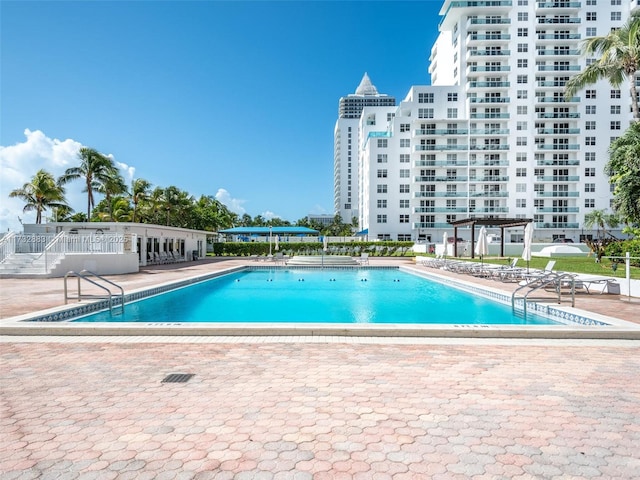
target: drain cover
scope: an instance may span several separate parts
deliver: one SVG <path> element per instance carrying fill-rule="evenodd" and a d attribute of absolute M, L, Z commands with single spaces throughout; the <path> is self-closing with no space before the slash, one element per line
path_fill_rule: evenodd
<path fill-rule="evenodd" d="M 185 383 L 189 381 L 195 374 L 190 374 L 174 373 L 166 376 L 162 381 L 162 383 Z"/>

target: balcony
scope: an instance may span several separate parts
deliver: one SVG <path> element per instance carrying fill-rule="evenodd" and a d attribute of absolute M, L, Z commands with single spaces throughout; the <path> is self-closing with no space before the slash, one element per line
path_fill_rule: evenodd
<path fill-rule="evenodd" d="M 472 166 L 509 166 L 509 161 L 507 160 L 476 160 L 470 162 L 471 167 Z"/>
<path fill-rule="evenodd" d="M 539 9 L 581 9 L 581 2 L 571 1 L 542 1 L 536 3 L 536 8 Z"/>
<path fill-rule="evenodd" d="M 468 148 L 472 151 L 486 151 L 503 150 L 501 151 L 509 150 L 509 145 L 496 144 L 494 145 L 472 145 Z"/>
<path fill-rule="evenodd" d="M 510 88 L 510 82 L 506 81 L 505 82 L 501 81 L 471 81 L 467 83 L 469 88 L 487 88 L 491 89 L 496 88 Z"/>
<path fill-rule="evenodd" d="M 468 176 L 448 176 L 417 176 L 413 178 L 417 182 L 465 182 L 468 180 Z"/>
<path fill-rule="evenodd" d="M 468 166 L 468 160 L 461 160 L 451 161 L 441 160 L 437 161 L 431 160 L 416 160 L 414 163 L 414 167 L 436 167 L 434 166 L 443 167 L 464 167 Z"/>
<path fill-rule="evenodd" d="M 467 213 L 467 208 L 465 207 L 415 207 L 412 213 Z"/>
<path fill-rule="evenodd" d="M 535 211 L 537 213 L 579 213 L 579 207 L 545 207 L 541 208 L 536 208 Z"/>
<path fill-rule="evenodd" d="M 553 191 L 551 192 L 534 192 L 536 193 L 536 197 L 542 197 L 546 198 L 551 197 L 559 197 L 557 198 L 566 197 L 579 197 L 579 192 L 557 191 Z"/>
<path fill-rule="evenodd" d="M 539 135 L 575 135 L 580 134 L 580 128 L 568 128 L 548 129 L 538 128 L 535 132 Z"/>
<path fill-rule="evenodd" d="M 580 97 L 574 97 L 566 98 L 563 96 L 554 96 L 550 97 L 536 97 L 536 103 L 573 103 L 580 102 Z"/>
<path fill-rule="evenodd" d="M 564 88 L 567 82 L 565 81 L 539 81 L 541 82 L 537 82 L 537 86 L 540 87 L 562 88 Z"/>
<path fill-rule="evenodd" d="M 471 207 L 469 210 L 470 213 L 508 213 L 509 211 L 508 207 Z"/>
<path fill-rule="evenodd" d="M 579 72 L 581 69 L 580 65 L 538 65 L 537 70 L 542 72 L 545 71 L 554 72 L 569 71 Z"/>
<path fill-rule="evenodd" d="M 469 133 L 468 129 L 418 129 L 414 131 L 414 136 L 433 135 L 466 135 Z"/>
<path fill-rule="evenodd" d="M 471 129 L 469 133 L 472 135 L 507 135 L 511 132 L 510 131 L 509 129 Z"/>
<path fill-rule="evenodd" d="M 510 114 L 508 113 L 471 113 L 470 116 L 471 119 L 508 119 L 510 118 Z"/>
<path fill-rule="evenodd" d="M 580 148 L 581 147 L 577 144 L 549 144 L 551 145 L 543 144 L 538 144 L 537 147 L 538 150 L 553 150 L 551 151 L 560 150 L 579 150 Z"/>
<path fill-rule="evenodd" d="M 499 66 L 482 66 L 472 65 L 467 67 L 467 72 L 507 72 L 511 71 L 511 67 L 507 65 Z"/>
<path fill-rule="evenodd" d="M 508 182 L 509 180 L 509 176 L 476 176 L 474 177 L 470 177 L 469 181 L 474 182 Z"/>
<path fill-rule="evenodd" d="M 470 103 L 475 104 L 479 103 L 484 104 L 506 103 L 510 103 L 510 97 L 471 97 L 469 99 Z"/>
<path fill-rule="evenodd" d="M 507 197 L 509 196 L 509 192 L 505 191 L 484 191 L 480 192 L 471 192 L 468 196 L 472 198 L 483 197 Z"/>
<path fill-rule="evenodd" d="M 540 222 L 540 223 L 536 222 L 535 224 L 535 228 L 538 229 L 551 228 L 560 229 L 579 228 L 579 224 L 577 223 L 560 222 L 552 223 L 544 223 Z"/>
<path fill-rule="evenodd" d="M 414 192 L 414 198 L 432 198 L 436 197 L 441 198 L 456 198 L 467 197 L 467 192 Z"/>
<path fill-rule="evenodd" d="M 552 49 L 547 50 L 536 50 L 536 54 L 539 56 L 560 56 L 564 57 L 569 56 L 578 56 L 582 53 L 577 49 L 560 50 Z"/>
<path fill-rule="evenodd" d="M 549 34 L 545 33 L 545 34 L 539 33 L 541 34 L 537 34 L 537 39 L 540 40 L 580 40 L 582 36 L 578 33 L 562 34 L 553 34 L 549 33 Z"/>
<path fill-rule="evenodd" d="M 557 176 L 536 176 L 536 181 L 541 181 L 543 182 L 547 181 L 554 182 L 575 182 L 580 180 L 580 176 L 566 175 L 559 175 Z"/>
<path fill-rule="evenodd" d="M 413 229 L 439 228 L 449 228 L 452 226 L 448 223 L 444 223 L 424 222 L 414 222 L 413 225 Z"/>
<path fill-rule="evenodd" d="M 508 18 L 474 18 L 470 18 L 467 25 L 510 25 L 512 21 Z"/>
<path fill-rule="evenodd" d="M 468 57 L 506 57 L 511 55 L 511 51 L 506 49 L 496 50 L 488 50 L 469 50 L 467 54 Z"/>
<path fill-rule="evenodd" d="M 508 41 L 512 38 L 510 34 L 469 34 L 467 38 L 468 42 L 477 41 L 483 41 L 481 42 L 488 41 Z"/>
<path fill-rule="evenodd" d="M 536 164 L 538 166 L 579 166 L 581 161 L 577 159 L 561 160 L 546 159 L 544 160 L 538 160 Z"/>
<path fill-rule="evenodd" d="M 415 145 L 414 151 L 418 152 L 421 151 L 468 151 L 468 145 L 453 145 L 437 144 L 435 145 Z"/>
<path fill-rule="evenodd" d="M 575 119 L 580 118 L 580 114 L 577 112 L 557 112 L 549 113 L 544 112 L 540 113 L 537 113 L 537 118 L 550 119 Z"/>

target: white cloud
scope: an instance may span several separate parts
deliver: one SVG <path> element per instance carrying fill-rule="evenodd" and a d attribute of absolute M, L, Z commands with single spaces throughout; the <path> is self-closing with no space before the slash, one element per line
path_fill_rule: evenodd
<path fill-rule="evenodd" d="M 225 188 L 220 188 L 215 195 L 216 200 L 217 200 L 226 206 L 230 211 L 235 213 L 241 216 L 247 212 L 243 206 L 246 201 L 241 199 L 237 199 L 233 198 L 229 192 Z"/>
<path fill-rule="evenodd" d="M 274 218 L 281 218 L 280 216 L 271 211 L 266 211 L 262 213 L 261 216 L 267 220 L 271 220 Z"/>
<path fill-rule="evenodd" d="M 38 170 L 45 169 L 56 177 L 62 175 L 66 169 L 78 164 L 77 154 L 83 145 L 78 141 L 71 139 L 62 140 L 49 138 L 42 131 L 25 129 L 24 133 L 27 140 L 10 146 L 0 146 L 0 195 L 2 196 L 0 212 L 0 231 L 15 230 L 22 230 L 18 217 L 25 223 L 35 223 L 35 212 L 23 213 L 24 204 L 20 199 L 8 197 L 9 193 L 13 190 L 21 187 L 30 180 Z M 66 197 L 69 205 L 77 211 L 82 212 L 86 211 L 86 193 L 82 193 L 82 182 L 76 181 L 66 185 Z M 115 162 L 122 169 L 126 181 L 130 182 L 136 169 L 123 163 Z M 45 212 L 45 217 L 50 212 Z"/>

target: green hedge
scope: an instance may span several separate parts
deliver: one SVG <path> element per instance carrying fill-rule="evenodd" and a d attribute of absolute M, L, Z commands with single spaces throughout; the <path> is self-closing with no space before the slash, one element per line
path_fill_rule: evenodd
<path fill-rule="evenodd" d="M 630 252 L 630 257 L 640 257 L 640 239 L 634 239 L 630 240 L 625 240 L 612 243 L 608 245 L 605 250 L 605 256 L 618 256 L 622 257 L 626 256 L 626 252 Z M 630 261 L 631 265 L 640 266 L 640 260 L 637 258 Z"/>
<path fill-rule="evenodd" d="M 380 242 L 354 242 L 329 244 L 329 254 L 359 256 L 363 251 L 368 253 L 372 256 L 415 256 L 411 250 L 414 242 L 382 241 Z M 213 243 L 213 256 L 236 256 L 269 255 L 269 242 L 223 242 L 221 243 Z M 289 255 L 321 255 L 323 246 L 321 242 L 290 243 L 281 242 L 279 251 Z M 275 255 L 275 245 L 271 243 L 271 252 Z"/>

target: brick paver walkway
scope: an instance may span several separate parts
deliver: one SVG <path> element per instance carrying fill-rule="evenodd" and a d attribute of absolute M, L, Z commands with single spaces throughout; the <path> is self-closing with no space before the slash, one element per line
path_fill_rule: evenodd
<path fill-rule="evenodd" d="M 640 470 L 640 343 L 631 341 L 544 341 L 534 342 L 429 340 L 422 344 L 277 342 L 261 338 L 260 343 L 161 343 L 83 342 L 79 339 L 71 343 L 0 342 L 0 478 L 5 479 L 55 478 L 66 479 L 208 479 L 367 479 L 638 478 Z M 161 383 L 169 373 L 195 373 L 188 383 Z"/>

